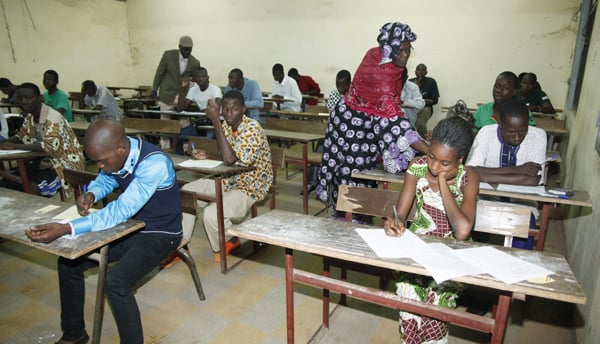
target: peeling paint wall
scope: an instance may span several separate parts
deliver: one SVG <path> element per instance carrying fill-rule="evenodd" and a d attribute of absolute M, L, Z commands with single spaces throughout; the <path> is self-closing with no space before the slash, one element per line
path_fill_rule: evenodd
<path fill-rule="evenodd" d="M 44 70 L 53 69 L 59 73 L 60 79 L 59 87 L 65 91 L 80 91 L 82 81 L 92 79 L 101 85 L 138 85 L 131 64 L 126 9 L 126 2 L 102 0 L 1 0 L 4 10 L 0 15 L 0 77 L 6 77 L 16 84 L 28 81 L 36 83 L 43 90 L 42 80 Z"/>
<path fill-rule="evenodd" d="M 563 161 L 562 168 L 566 174 L 565 182 L 567 186 L 581 190 L 587 190 L 593 201 L 593 208 L 587 208 L 573 207 L 565 209 L 564 218 L 566 218 L 565 225 L 566 245 L 569 251 L 568 260 L 583 287 L 587 297 L 587 304 L 578 308 L 584 320 L 583 326 L 578 329 L 578 343 L 600 343 L 600 270 L 598 266 L 600 259 L 600 194 L 600 158 L 596 152 L 594 146 L 598 129 L 595 125 L 600 108 L 600 94 L 597 83 L 600 78 L 600 62 L 597 57 L 600 52 L 600 11 L 597 11 L 586 63 L 580 97 L 577 110 L 566 114 L 567 118 L 568 138 L 568 148 Z"/>

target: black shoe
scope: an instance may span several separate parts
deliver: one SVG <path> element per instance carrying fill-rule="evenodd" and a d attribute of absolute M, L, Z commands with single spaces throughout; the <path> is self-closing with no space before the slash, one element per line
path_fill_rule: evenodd
<path fill-rule="evenodd" d="M 307 189 L 307 193 L 309 194 L 315 190 L 316 189 L 316 185 L 310 184 L 308 184 Z M 302 189 L 301 192 L 298 194 L 301 196 L 305 195 L 304 194 Z"/>
<path fill-rule="evenodd" d="M 58 344 L 87 344 L 89 340 L 89 336 L 85 330 L 81 337 L 78 338 L 74 340 L 70 341 L 65 340 L 61 338 L 60 340 L 55 343 Z"/>

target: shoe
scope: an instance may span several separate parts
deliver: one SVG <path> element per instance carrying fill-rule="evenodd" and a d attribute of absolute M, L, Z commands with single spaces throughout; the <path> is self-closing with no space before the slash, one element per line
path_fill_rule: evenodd
<path fill-rule="evenodd" d="M 55 343 L 56 344 L 87 344 L 89 340 L 89 336 L 85 330 L 82 336 L 80 338 L 70 341 L 65 340 L 61 338 L 60 340 Z"/>
<path fill-rule="evenodd" d="M 229 256 L 233 250 L 234 250 L 240 246 L 241 246 L 241 242 L 239 238 L 235 238 L 226 242 L 225 247 L 226 256 Z M 221 260 L 220 251 L 214 254 L 213 261 L 218 262 Z"/>
<path fill-rule="evenodd" d="M 309 194 L 315 190 L 316 189 L 316 185 L 312 184 L 308 184 L 307 189 L 307 194 Z M 304 195 L 303 190 L 302 190 L 299 195 L 302 196 Z"/>
<path fill-rule="evenodd" d="M 178 252 L 176 250 L 172 253 L 166 258 L 161 261 L 159 265 L 160 269 L 163 269 L 171 267 L 175 265 L 180 262 L 182 260 Z"/>

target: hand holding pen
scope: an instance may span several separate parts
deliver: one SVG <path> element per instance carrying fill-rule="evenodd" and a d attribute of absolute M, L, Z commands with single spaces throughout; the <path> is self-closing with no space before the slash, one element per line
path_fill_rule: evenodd
<path fill-rule="evenodd" d="M 393 209 L 394 217 L 393 221 L 389 218 L 386 222 L 385 220 L 384 229 L 386 234 L 390 236 L 402 236 L 406 228 L 403 219 L 400 218 L 397 212 L 396 206 L 394 206 Z"/>
<path fill-rule="evenodd" d="M 207 156 L 206 151 L 199 149 L 198 150 L 196 149 L 195 148 L 194 142 L 190 141 L 191 154 L 190 154 L 193 159 L 198 160 L 202 160 L 207 159 Z"/>
<path fill-rule="evenodd" d="M 78 213 L 82 216 L 88 215 L 89 214 L 89 210 L 93 205 L 95 202 L 95 196 L 92 192 L 88 192 L 87 187 L 88 186 L 84 184 L 82 187 L 83 194 L 82 194 L 78 197 L 76 202 L 77 204 Z"/>

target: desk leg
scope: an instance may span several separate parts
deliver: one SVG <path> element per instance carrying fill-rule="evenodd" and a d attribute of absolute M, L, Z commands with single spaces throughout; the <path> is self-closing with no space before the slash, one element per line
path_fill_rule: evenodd
<path fill-rule="evenodd" d="M 25 165 L 25 160 L 21 159 L 17 159 L 17 162 L 19 173 L 23 187 L 24 192 L 32 194 L 30 187 L 29 179 L 27 173 Z"/>
<path fill-rule="evenodd" d="M 303 208 L 304 214 L 308 214 L 308 190 L 307 186 L 308 182 L 308 165 L 307 167 L 308 160 L 307 143 L 303 143 L 302 147 L 303 171 Z"/>
<path fill-rule="evenodd" d="M 225 274 L 227 271 L 227 266 L 226 243 L 224 223 L 223 196 L 222 198 L 222 179 L 220 176 L 216 176 L 214 180 L 215 184 L 216 204 L 217 208 L 218 228 L 220 255 L 221 274 Z"/>
<path fill-rule="evenodd" d="M 286 247 L 285 252 L 286 256 L 285 260 L 286 268 L 285 282 L 286 286 L 286 305 L 287 327 L 287 344 L 294 344 L 294 279 L 293 270 L 294 266 L 293 261 L 293 250 Z"/>
<path fill-rule="evenodd" d="M 536 251 L 544 251 L 545 239 L 549 222 L 549 215 L 551 207 L 551 203 L 544 203 L 542 210 L 540 225 L 540 229 L 537 238 Z"/>
<path fill-rule="evenodd" d="M 494 325 L 492 331 L 492 335 L 490 343 L 495 344 L 499 344 L 503 343 L 503 339 L 506 327 L 511 298 L 511 297 L 507 295 L 501 294 L 498 299 L 498 303 L 496 311 L 496 315 L 494 318 Z"/>
<path fill-rule="evenodd" d="M 94 317 L 92 340 L 92 344 L 99 344 L 100 342 L 101 333 L 103 320 L 104 306 L 105 301 L 104 296 L 104 286 L 107 269 L 108 259 L 108 252 L 109 246 L 105 244 L 100 250 L 99 268 L 98 275 L 96 298 L 95 304 Z"/>

